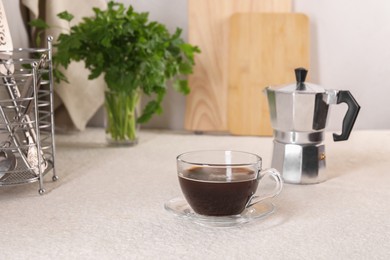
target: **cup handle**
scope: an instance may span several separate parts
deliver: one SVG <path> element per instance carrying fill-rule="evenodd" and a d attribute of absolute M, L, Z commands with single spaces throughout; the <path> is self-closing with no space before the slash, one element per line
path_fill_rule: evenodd
<path fill-rule="evenodd" d="M 275 197 L 276 196 L 280 193 L 283 187 L 283 181 L 279 171 L 273 168 L 269 168 L 259 172 L 259 181 L 260 183 L 263 178 L 263 177 L 268 176 L 272 177 L 275 182 L 275 186 L 273 191 L 268 194 L 263 195 L 265 196 L 254 195 L 251 197 L 246 206 L 246 208 L 266 199 Z"/>

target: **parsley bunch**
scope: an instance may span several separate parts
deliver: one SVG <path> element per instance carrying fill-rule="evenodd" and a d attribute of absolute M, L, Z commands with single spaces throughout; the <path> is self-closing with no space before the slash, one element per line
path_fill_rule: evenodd
<path fill-rule="evenodd" d="M 168 82 L 171 82 L 175 90 L 184 94 L 189 94 L 188 81 L 183 77 L 191 73 L 194 62 L 194 54 L 200 52 L 199 48 L 187 43 L 180 37 L 182 31 L 178 28 L 172 35 L 163 24 L 154 21 L 150 22 L 148 18 L 148 13 L 136 13 L 131 5 L 126 9 L 123 4 L 110 1 L 105 11 L 94 7 L 94 17 L 86 17 L 78 24 L 71 27 L 69 33 L 61 33 L 54 45 L 57 49 L 53 57 L 54 66 L 62 65 L 66 70 L 71 61 L 83 61 L 90 72 L 89 79 L 93 79 L 103 74 L 108 90 L 130 94 L 137 90 L 141 90 L 145 94 L 152 97 L 137 120 L 138 124 L 146 122 L 155 114 L 162 112 L 161 103 L 166 93 Z M 73 20 L 73 15 L 63 12 L 57 16 L 68 21 Z"/>

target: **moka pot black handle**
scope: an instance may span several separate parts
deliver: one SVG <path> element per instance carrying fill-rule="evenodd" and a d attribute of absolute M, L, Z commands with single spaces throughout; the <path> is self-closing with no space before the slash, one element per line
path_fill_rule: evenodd
<path fill-rule="evenodd" d="M 357 117 L 360 110 L 360 106 L 349 91 L 344 91 L 342 90 L 338 92 L 337 97 L 337 104 L 344 103 L 348 104 L 348 109 L 345 116 L 344 116 L 341 135 L 335 134 L 334 132 L 333 136 L 333 140 L 336 141 L 341 141 L 348 140 L 349 136 L 351 132 Z"/>

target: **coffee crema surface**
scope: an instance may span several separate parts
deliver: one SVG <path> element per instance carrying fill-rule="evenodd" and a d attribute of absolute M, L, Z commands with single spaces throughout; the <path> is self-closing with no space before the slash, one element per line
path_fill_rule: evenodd
<path fill-rule="evenodd" d="M 195 212 L 202 215 L 213 216 L 223 216 L 240 214 L 244 210 L 246 205 L 257 189 L 258 183 L 257 174 L 251 169 L 243 167 L 194 167 L 179 174 L 179 180 L 182 191 L 187 201 Z"/>

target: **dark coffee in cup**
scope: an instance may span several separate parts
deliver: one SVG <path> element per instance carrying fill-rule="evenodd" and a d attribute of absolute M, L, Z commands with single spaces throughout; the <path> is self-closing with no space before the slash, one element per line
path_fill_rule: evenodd
<path fill-rule="evenodd" d="M 194 212 L 201 215 L 210 216 L 230 216 L 235 215 L 239 217 L 245 214 L 245 209 L 250 208 L 263 200 L 277 196 L 282 189 L 283 183 L 278 171 L 274 169 L 268 169 L 262 170 L 262 160 L 260 156 L 247 152 L 224 150 L 207 150 L 203 151 L 196 151 L 184 153 L 177 156 L 177 172 L 182 192 L 187 202 Z M 275 182 L 275 187 L 273 191 L 267 194 L 260 196 L 256 193 L 260 182 L 266 176 L 271 177 Z"/>
<path fill-rule="evenodd" d="M 179 180 L 182 191 L 188 203 L 195 212 L 202 215 L 215 216 L 239 215 L 245 208 L 248 202 L 256 192 L 258 184 L 257 174 L 251 169 L 243 167 L 234 167 L 230 168 L 222 167 L 206 167 L 196 166 L 183 171 L 179 176 Z"/>

